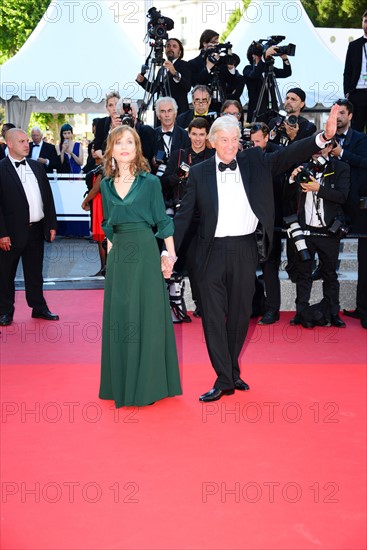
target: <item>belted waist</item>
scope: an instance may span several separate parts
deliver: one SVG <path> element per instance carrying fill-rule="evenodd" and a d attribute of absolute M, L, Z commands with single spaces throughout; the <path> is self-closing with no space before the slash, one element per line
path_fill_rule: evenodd
<path fill-rule="evenodd" d="M 130 222 L 121 224 L 115 225 L 113 225 L 113 233 L 121 233 L 130 232 L 134 231 L 151 230 L 151 226 L 148 223 L 144 222 Z"/>
<path fill-rule="evenodd" d="M 228 242 L 241 241 L 252 240 L 255 235 L 255 231 L 254 233 L 243 235 L 236 236 L 216 237 L 214 239 L 215 242 L 224 242 L 222 243 Z"/>

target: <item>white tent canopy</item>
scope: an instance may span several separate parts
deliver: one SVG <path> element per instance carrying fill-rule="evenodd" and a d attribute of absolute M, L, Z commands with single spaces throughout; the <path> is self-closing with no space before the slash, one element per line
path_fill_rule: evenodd
<path fill-rule="evenodd" d="M 343 89 L 342 85 L 344 65 L 342 61 L 327 48 L 317 33 L 302 5 L 300 0 L 253 0 L 244 12 L 240 21 L 228 37 L 229 41 L 233 44 L 233 50 L 240 55 L 243 65 L 248 64 L 246 57 L 247 49 L 253 40 L 265 39 L 272 35 L 281 35 L 287 37 L 279 45 L 284 45 L 291 43 L 296 44 L 296 55 L 290 58 L 292 69 L 292 76 L 286 79 L 277 79 L 280 92 L 284 100 L 288 88 L 299 87 L 306 92 L 306 107 L 314 107 L 318 102 L 329 108 L 335 100 L 343 96 Z M 276 58 L 275 67 L 282 67 L 281 59 Z"/>
<path fill-rule="evenodd" d="M 20 127 L 27 128 L 31 112 L 71 113 L 104 112 L 104 100 L 107 93 L 118 90 L 122 96 L 136 98 L 142 90 L 134 80 L 142 64 L 141 57 L 124 32 L 123 26 L 116 17 L 109 3 L 104 0 L 82 1 L 52 0 L 41 21 L 18 53 L 1 67 L 0 98 L 5 103 L 8 120 Z"/>

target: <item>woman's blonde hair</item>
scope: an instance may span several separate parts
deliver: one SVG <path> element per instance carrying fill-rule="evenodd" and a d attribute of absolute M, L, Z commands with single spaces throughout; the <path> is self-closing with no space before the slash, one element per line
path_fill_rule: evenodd
<path fill-rule="evenodd" d="M 133 136 L 136 148 L 136 155 L 134 160 L 131 164 L 130 169 L 131 173 L 135 175 L 143 171 L 150 172 L 150 167 L 148 162 L 142 154 L 142 148 L 140 138 L 136 130 L 126 125 L 122 125 L 112 130 L 109 135 L 107 141 L 107 145 L 104 156 L 104 172 L 107 177 L 114 177 L 119 175 L 117 162 L 113 168 L 112 158 L 113 159 L 112 151 L 116 141 L 122 137 L 122 135 L 128 132 Z"/>

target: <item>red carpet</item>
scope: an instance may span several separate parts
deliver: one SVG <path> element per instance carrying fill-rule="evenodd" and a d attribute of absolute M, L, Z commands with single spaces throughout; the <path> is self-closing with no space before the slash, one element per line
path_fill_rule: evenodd
<path fill-rule="evenodd" d="M 197 396 L 210 388 L 214 378 L 207 355 L 199 320 L 175 327 L 178 343 L 184 396 L 163 400 L 150 407 L 114 409 L 111 402 L 98 400 L 102 291 L 55 291 L 47 293 L 50 308 L 61 316 L 58 324 L 31 319 L 22 292 L 18 292 L 14 325 L 1 329 L 1 550 L 219 549 L 280 550 L 306 549 L 353 550 L 366 549 L 366 470 L 365 466 L 366 416 L 366 333 L 355 319 L 347 319 L 347 329 L 307 330 L 289 326 L 290 313 L 282 313 L 280 322 L 270 327 L 251 326 L 250 338 L 242 357 L 242 377 L 251 385 L 251 392 L 238 392 L 212 404 L 199 404 Z"/>

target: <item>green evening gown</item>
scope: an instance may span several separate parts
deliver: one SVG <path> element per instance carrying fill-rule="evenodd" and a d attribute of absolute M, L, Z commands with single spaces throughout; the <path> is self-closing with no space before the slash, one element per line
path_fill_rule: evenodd
<path fill-rule="evenodd" d="M 165 281 L 161 272 L 160 255 L 152 227 L 157 226 L 156 236 L 163 239 L 174 234 L 173 221 L 166 215 L 159 178 L 143 171 L 135 179 L 126 197 L 122 200 L 115 189 L 113 178 L 104 178 L 101 183 L 104 215 L 103 229 L 113 245 L 107 257 L 103 318 L 101 377 L 99 397 L 103 399 L 114 400 L 116 407 L 127 406 L 143 406 L 164 398 L 181 394 L 181 388 L 175 340 Z"/>

